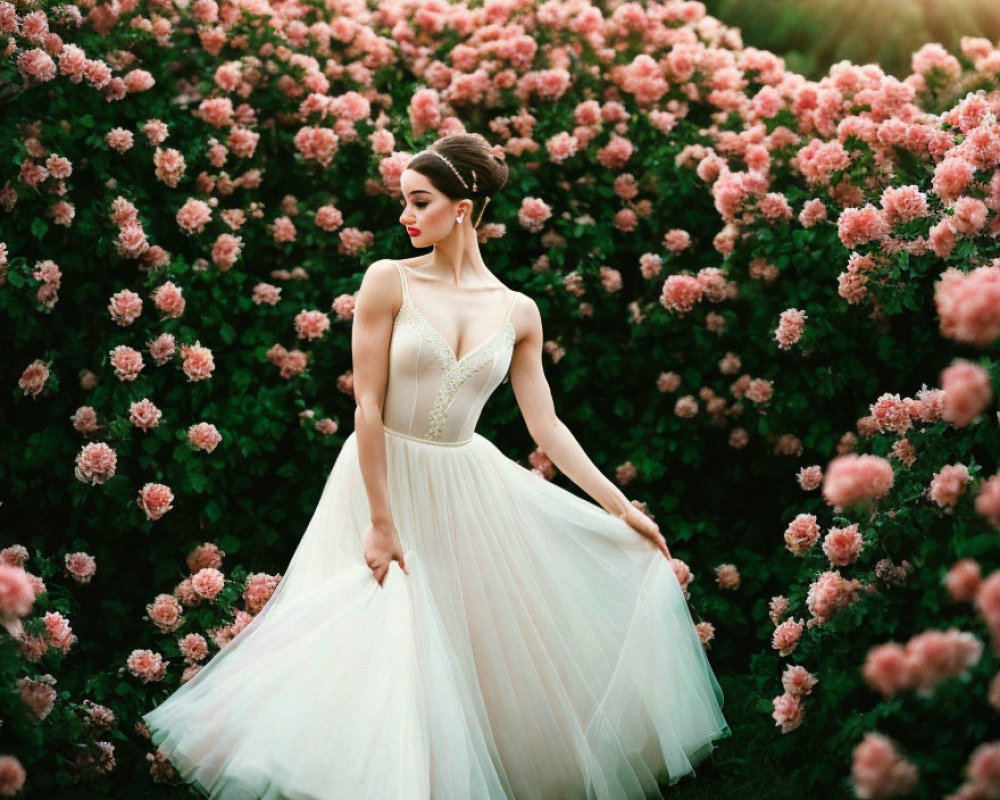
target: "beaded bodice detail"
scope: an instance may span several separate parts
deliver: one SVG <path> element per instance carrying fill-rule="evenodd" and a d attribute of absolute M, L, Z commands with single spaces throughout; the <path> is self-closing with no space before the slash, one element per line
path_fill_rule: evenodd
<path fill-rule="evenodd" d="M 405 268 L 398 262 L 394 262 L 399 273 L 402 287 L 402 304 L 394 320 L 389 355 L 389 372 L 383 411 L 383 422 L 387 428 L 416 438 L 445 443 L 466 441 L 472 436 L 481 411 L 489 397 L 502 381 L 510 365 L 516 333 L 510 318 L 516 295 L 511 298 L 502 324 L 492 335 L 459 358 L 437 329 L 416 306 L 410 296 Z"/>

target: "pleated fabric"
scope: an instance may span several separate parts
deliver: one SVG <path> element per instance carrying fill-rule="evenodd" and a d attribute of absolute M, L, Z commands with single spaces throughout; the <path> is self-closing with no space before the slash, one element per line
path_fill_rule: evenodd
<path fill-rule="evenodd" d="M 632 528 L 594 504 L 531 473 L 478 434 L 459 444 L 425 441 L 385 430 L 390 501 L 409 575 L 394 560 L 381 587 L 363 559 L 362 540 L 370 519 L 354 433 L 346 439 L 304 535 L 272 597 L 250 623 L 190 680 L 144 717 L 154 743 L 202 796 L 230 800 L 637 800 L 660 796 L 658 784 L 675 784 L 712 752 L 713 742 L 731 733 L 722 713 L 723 695 L 697 635 L 687 603 L 667 559 Z"/>

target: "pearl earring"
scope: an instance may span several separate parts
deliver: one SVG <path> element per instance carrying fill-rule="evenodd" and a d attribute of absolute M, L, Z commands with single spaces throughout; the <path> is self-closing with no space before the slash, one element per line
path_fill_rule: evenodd
<path fill-rule="evenodd" d="M 462 216 L 460 216 L 456 218 L 456 223 L 458 224 L 462 224 L 464 217 Z"/>

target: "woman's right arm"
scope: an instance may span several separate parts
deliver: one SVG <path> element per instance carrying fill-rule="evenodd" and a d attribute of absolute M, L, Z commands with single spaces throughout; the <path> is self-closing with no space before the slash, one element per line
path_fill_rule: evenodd
<path fill-rule="evenodd" d="M 393 522 L 388 493 L 383 414 L 383 406 L 388 374 L 388 357 L 394 316 L 403 299 L 398 272 L 391 260 L 381 259 L 368 266 L 355 300 L 352 333 L 353 384 L 356 403 L 355 426 L 359 463 L 369 503 L 371 523 L 375 528 L 392 528 Z"/>

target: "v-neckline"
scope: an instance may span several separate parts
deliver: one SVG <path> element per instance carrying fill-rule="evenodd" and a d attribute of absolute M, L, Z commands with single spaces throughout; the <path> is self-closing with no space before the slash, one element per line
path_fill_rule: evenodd
<path fill-rule="evenodd" d="M 438 340 L 445 348 L 454 365 L 460 364 L 473 354 L 484 347 L 503 332 L 510 324 L 509 315 L 515 298 L 513 298 L 508 306 L 504 321 L 496 331 L 459 358 L 452 347 L 424 313 L 418 307 L 410 294 L 408 286 L 408 278 L 405 273 L 406 266 L 397 260 L 397 263 L 403 271 L 404 285 L 404 302 L 408 301 L 411 308 L 424 322 Z"/>

